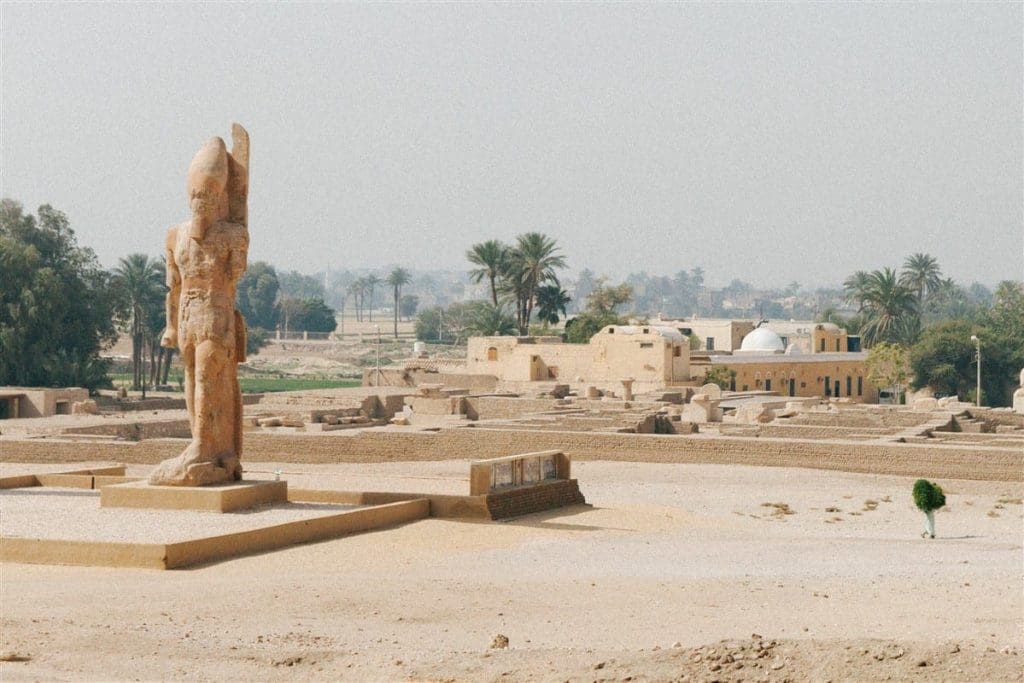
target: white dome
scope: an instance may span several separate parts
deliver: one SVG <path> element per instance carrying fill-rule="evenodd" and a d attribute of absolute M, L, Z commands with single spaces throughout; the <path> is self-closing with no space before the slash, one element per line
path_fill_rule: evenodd
<path fill-rule="evenodd" d="M 760 327 L 755 329 L 744 337 L 741 343 L 740 351 L 749 352 L 760 352 L 773 353 L 785 351 L 785 346 L 778 334 L 767 328 Z"/>

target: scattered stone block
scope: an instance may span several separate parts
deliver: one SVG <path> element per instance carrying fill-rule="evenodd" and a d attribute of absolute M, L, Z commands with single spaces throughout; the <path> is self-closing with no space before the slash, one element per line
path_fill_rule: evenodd
<path fill-rule="evenodd" d="M 722 395 L 721 387 L 717 384 L 713 383 L 707 383 L 700 387 L 699 393 L 704 394 L 710 399 L 715 400 L 721 399 Z"/>
<path fill-rule="evenodd" d="M 98 408 L 96 402 L 91 399 L 80 401 L 72 403 L 72 414 L 98 414 Z"/>

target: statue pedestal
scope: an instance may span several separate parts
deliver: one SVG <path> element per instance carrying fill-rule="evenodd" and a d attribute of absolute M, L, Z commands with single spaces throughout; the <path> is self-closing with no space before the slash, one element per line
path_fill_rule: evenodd
<path fill-rule="evenodd" d="M 138 508 L 228 512 L 250 508 L 260 505 L 287 503 L 287 481 L 243 481 L 199 487 L 158 486 L 139 481 L 101 487 L 100 507 Z"/>

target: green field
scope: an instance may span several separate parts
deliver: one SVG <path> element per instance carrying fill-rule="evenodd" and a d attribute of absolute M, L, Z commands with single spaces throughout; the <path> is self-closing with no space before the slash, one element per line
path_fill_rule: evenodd
<path fill-rule="evenodd" d="M 238 379 L 243 393 L 260 393 L 314 389 L 357 387 L 361 385 L 360 379 L 337 379 L 282 377 L 268 375 L 262 376 L 257 374 L 252 376 L 243 376 Z M 129 387 L 131 380 L 131 373 L 128 367 L 120 366 L 115 368 L 108 374 L 114 387 Z M 182 382 L 182 372 L 180 368 L 174 367 L 169 374 L 168 383 L 173 387 L 180 390 Z"/>
<path fill-rule="evenodd" d="M 264 393 L 271 392 L 353 387 L 361 386 L 361 381 L 353 379 L 343 380 L 284 378 L 260 377 L 241 377 L 239 381 L 243 393 Z"/>

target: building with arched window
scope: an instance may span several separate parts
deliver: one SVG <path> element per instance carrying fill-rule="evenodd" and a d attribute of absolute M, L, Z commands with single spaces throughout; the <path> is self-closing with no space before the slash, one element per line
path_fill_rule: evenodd
<path fill-rule="evenodd" d="M 566 344 L 558 337 L 472 337 L 468 342 L 466 370 L 469 374 L 491 374 L 504 384 L 552 381 L 569 384 L 585 384 L 621 392 L 623 379 L 634 379 L 634 390 L 638 392 L 661 389 L 669 385 L 690 382 L 688 339 L 675 328 L 649 325 L 620 326 L 612 324 L 595 334 L 587 344 Z"/>

